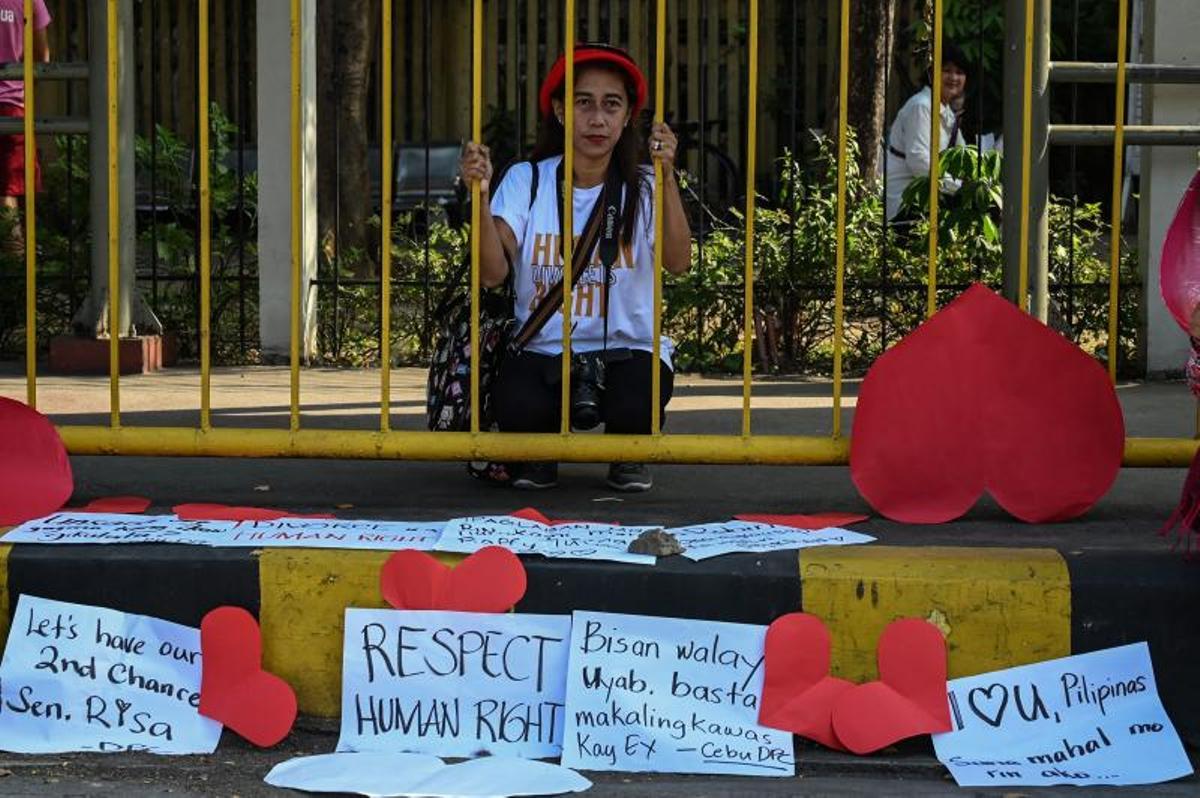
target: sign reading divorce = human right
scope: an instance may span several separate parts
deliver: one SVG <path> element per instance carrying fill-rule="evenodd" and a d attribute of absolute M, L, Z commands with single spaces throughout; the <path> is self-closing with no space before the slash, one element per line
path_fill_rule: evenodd
<path fill-rule="evenodd" d="M 763 676 L 765 627 L 730 623 L 576 611 L 573 616 L 570 663 L 567 678 L 567 712 L 562 765 L 585 770 L 787 776 L 795 775 L 792 735 L 758 725 L 757 719 Z"/>

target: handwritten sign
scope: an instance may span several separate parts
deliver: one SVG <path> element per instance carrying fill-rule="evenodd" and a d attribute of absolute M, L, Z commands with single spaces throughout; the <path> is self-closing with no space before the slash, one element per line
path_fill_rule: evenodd
<path fill-rule="evenodd" d="M 0 539 L 3 543 L 85 544 L 185 543 L 195 545 L 211 545 L 210 540 L 220 540 L 231 534 L 236 527 L 235 522 L 209 521 L 183 521 L 172 515 L 140 515 L 60 512 L 43 518 L 32 520 L 13 528 Z"/>
<path fill-rule="evenodd" d="M 25 523 L 9 531 L 1 540 L 6 543 L 70 544 L 167 543 L 228 547 L 289 547 L 393 550 L 403 548 L 429 550 L 434 548 L 441 534 L 442 522 L 419 523 L 333 519 L 282 519 L 271 521 L 231 522 L 221 521 L 186 521 L 172 515 L 157 516 L 63 512 Z"/>
<path fill-rule="evenodd" d="M 876 539 L 871 536 L 839 528 L 807 530 L 764 523 L 735 521 L 702 524 L 666 530 L 674 535 L 684 547 L 683 557 L 694 560 L 700 560 L 735 552 L 759 552 L 805 548 L 817 546 L 844 545 L 867 543 Z"/>
<path fill-rule="evenodd" d="M 332 519 L 280 519 L 271 521 L 242 522 L 228 537 L 228 541 L 219 545 L 236 546 L 377 549 L 386 550 L 405 549 L 432 550 L 440 538 L 443 526 L 442 522 L 423 523 Z"/>
<path fill-rule="evenodd" d="M 567 713 L 562 765 L 588 770 L 794 776 L 792 735 L 758 725 L 757 720 L 763 673 L 765 627 L 717 622 L 582 612 L 573 615 L 570 663 L 567 680 Z"/>
<path fill-rule="evenodd" d="M 471 553 L 485 546 L 501 546 L 519 554 L 540 554 L 548 557 L 602 560 L 641 564 L 655 564 L 656 558 L 651 555 L 632 554 L 627 551 L 629 544 L 644 532 L 658 527 L 626 527 L 599 523 L 577 522 L 551 525 L 512 516 L 481 516 L 453 519 L 447 523 L 437 547 L 438 551 Z"/>
<path fill-rule="evenodd" d="M 954 731 L 932 737 L 938 758 L 947 766 L 960 786 L 1130 785 L 1158 783 L 1191 774 L 1192 769 L 1178 737 L 1158 697 L 1148 647 L 1141 643 L 950 681 L 948 689 Z"/>
<path fill-rule="evenodd" d="M 194 754 L 215 752 L 222 726 L 198 714 L 201 667 L 199 631 L 167 621 L 100 608 L 20 596 L 0 669 L 0 749 L 19 753 L 50 753 L 72 751 L 142 751 L 164 754 Z"/>
<path fill-rule="evenodd" d="M 561 752 L 565 683 L 571 620 L 568 616 L 347 609 L 345 623 L 341 736 L 336 750 L 360 752 L 383 751 L 422 753 L 457 757 L 499 753 L 530 758 L 556 756 Z"/>

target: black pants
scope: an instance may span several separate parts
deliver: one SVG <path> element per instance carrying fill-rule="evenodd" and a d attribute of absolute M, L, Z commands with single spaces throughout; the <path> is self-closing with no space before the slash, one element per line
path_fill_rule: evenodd
<path fill-rule="evenodd" d="M 496 416 L 502 432 L 558 432 L 561 424 L 561 357 L 524 352 L 505 361 L 495 388 L 494 399 Z M 630 350 L 628 359 L 610 361 L 607 366 L 603 410 L 604 432 L 618 434 L 649 434 L 651 430 L 651 371 L 652 353 L 638 350 Z M 661 404 L 664 411 L 673 391 L 673 371 L 660 361 L 661 387 Z"/>

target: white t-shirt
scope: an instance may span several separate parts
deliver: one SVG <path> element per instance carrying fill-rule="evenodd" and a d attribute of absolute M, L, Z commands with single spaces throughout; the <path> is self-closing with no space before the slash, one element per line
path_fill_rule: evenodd
<path fill-rule="evenodd" d="M 508 223 L 517 240 L 519 254 L 514 263 L 515 313 L 518 329 L 548 290 L 562 278 L 561 228 L 555 183 L 561 155 L 539 162 L 538 194 L 531 209 L 529 202 L 532 164 L 524 162 L 511 166 L 491 200 L 492 215 Z M 653 351 L 654 234 L 652 221 L 653 183 L 648 169 L 639 194 L 640 206 L 635 222 L 632 246 L 622 246 L 620 255 L 611 268 L 611 289 L 608 305 L 607 347 Z M 576 286 L 572 311 L 572 349 L 575 353 L 605 349 L 603 284 L 605 271 L 595 247 L 589 267 Z M 556 312 L 527 346 L 528 351 L 550 355 L 561 354 L 562 311 Z M 573 222 L 576 239 L 581 235 L 592 209 L 602 190 L 602 184 L 589 188 L 574 188 Z M 673 343 L 664 334 L 661 347 L 662 360 L 672 366 Z"/>
<path fill-rule="evenodd" d="M 888 219 L 894 218 L 900 211 L 904 191 L 914 178 L 929 176 L 931 161 L 931 126 L 932 90 L 927 86 L 910 97 L 898 113 L 886 143 L 887 170 L 886 201 Z M 939 152 L 966 143 L 960 128 L 953 141 L 949 140 L 954 129 L 955 115 L 949 105 L 943 103 L 940 116 Z M 951 178 L 943 178 L 941 190 L 953 193 L 958 187 L 958 181 Z M 897 155 L 893 150 L 903 153 L 903 157 Z"/>

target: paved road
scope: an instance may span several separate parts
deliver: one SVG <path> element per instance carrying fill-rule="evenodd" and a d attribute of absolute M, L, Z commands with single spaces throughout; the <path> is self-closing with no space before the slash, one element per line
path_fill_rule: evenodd
<path fill-rule="evenodd" d="M 985 796 L 1067 798 L 1106 793 L 1124 796 L 1200 796 L 1200 781 L 1195 777 L 1163 785 L 1085 790 L 1073 787 L 1015 790 L 959 789 L 930 754 L 928 743 L 916 742 L 874 757 L 861 758 L 810 748 L 798 752 L 799 776 L 785 779 L 588 773 L 595 786 L 585 795 L 597 798 L 631 798 L 645 796 L 677 796 L 681 798 L 741 798 L 748 795 L 775 796 Z M 216 756 L 158 758 L 145 755 L 80 755 L 0 759 L 0 791 L 0 795 L 59 796 L 236 796 L 243 798 L 289 795 L 260 781 L 274 764 L 294 756 L 331 751 L 336 737 L 328 728 L 308 728 L 286 740 L 281 751 L 259 752 L 227 733 Z"/>

